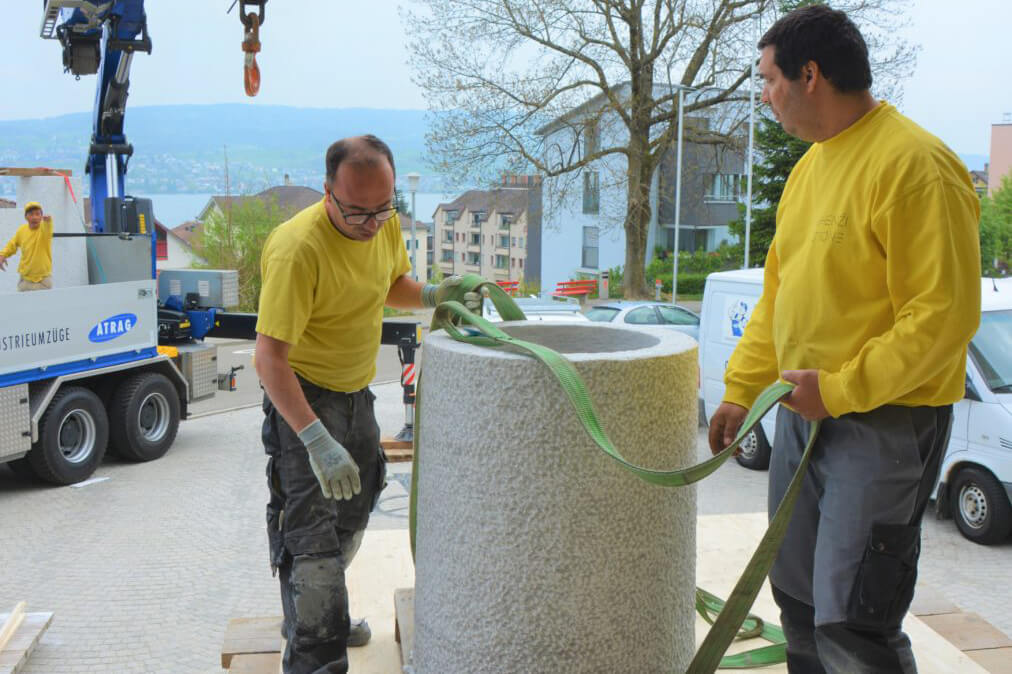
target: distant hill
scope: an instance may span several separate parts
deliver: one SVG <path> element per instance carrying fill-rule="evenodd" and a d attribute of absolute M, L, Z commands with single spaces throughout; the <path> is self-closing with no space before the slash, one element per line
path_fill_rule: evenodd
<path fill-rule="evenodd" d="M 227 147 L 232 192 L 278 184 L 286 172 L 296 184 L 319 185 L 323 178 L 325 149 L 337 138 L 371 132 L 389 143 L 397 160 L 399 177 L 409 172 L 430 173 L 423 161 L 426 111 L 375 109 L 328 109 L 232 104 L 135 107 L 127 110 L 126 136 L 135 149 L 128 171 L 128 188 L 137 192 L 223 192 L 224 183 L 224 154 Z M 64 167 L 82 172 L 91 133 L 91 113 L 78 113 L 37 120 L 0 121 L 0 165 Z"/>

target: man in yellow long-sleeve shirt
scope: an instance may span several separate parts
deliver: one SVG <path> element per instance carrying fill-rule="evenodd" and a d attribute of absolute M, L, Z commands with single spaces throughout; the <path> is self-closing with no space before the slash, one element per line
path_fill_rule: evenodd
<path fill-rule="evenodd" d="M 26 224 L 22 225 L 0 253 L 0 270 L 5 270 L 8 258 L 21 251 L 21 258 L 18 268 L 20 278 L 17 289 L 21 291 L 52 289 L 52 251 L 53 225 L 51 216 L 44 215 L 41 205 L 33 200 L 25 205 Z"/>
<path fill-rule="evenodd" d="M 842 13 L 818 4 L 787 13 L 761 38 L 759 72 L 764 81 L 763 98 L 787 132 L 814 143 L 790 174 L 777 211 L 777 229 L 765 265 L 763 294 L 726 369 L 724 401 L 711 419 L 710 444 L 715 451 L 730 441 L 759 392 L 779 376 L 797 386 L 779 412 L 770 469 L 769 508 L 772 515 L 781 500 L 807 440 L 806 420 L 824 420 L 791 524 L 770 576 L 787 639 L 788 665 L 791 672 L 914 672 L 914 659 L 901 623 L 913 596 L 920 539 L 920 522 L 948 440 L 952 405 L 963 397 L 967 344 L 978 327 L 980 311 L 979 204 L 964 166 L 943 143 L 870 94 L 871 76 L 866 45 L 855 25 Z"/>

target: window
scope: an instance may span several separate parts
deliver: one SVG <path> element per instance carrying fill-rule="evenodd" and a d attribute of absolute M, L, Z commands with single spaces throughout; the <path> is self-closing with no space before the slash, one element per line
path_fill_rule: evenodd
<path fill-rule="evenodd" d="M 745 192 L 742 188 L 743 176 L 735 174 L 708 174 L 706 177 L 706 191 L 705 198 L 717 201 L 733 201 L 739 198 Z"/>
<path fill-rule="evenodd" d="M 658 306 L 657 309 L 660 314 L 662 320 L 665 324 L 678 325 L 699 325 L 699 318 L 690 312 L 678 307 L 670 306 Z"/>
<path fill-rule="evenodd" d="M 461 259 L 462 263 L 466 261 L 465 253 L 461 253 Z"/>
<path fill-rule="evenodd" d="M 467 253 L 467 258 L 466 263 L 472 265 L 480 265 L 480 254 L 476 252 Z"/>
<path fill-rule="evenodd" d="M 512 246 L 515 247 L 517 246 L 517 237 L 512 237 Z"/>
<path fill-rule="evenodd" d="M 524 239 L 525 238 L 521 237 L 519 239 L 519 247 L 522 248 L 524 247 Z"/>
<path fill-rule="evenodd" d="M 499 236 L 499 247 L 504 248 L 510 248 L 510 236 Z M 515 236 L 514 238 L 514 246 L 515 244 Z"/>
<path fill-rule="evenodd" d="M 516 268 L 516 258 L 511 258 L 513 257 L 510 258 L 511 262 L 511 268 Z"/>
<path fill-rule="evenodd" d="M 507 262 L 508 256 L 500 255 L 495 255 L 495 268 L 500 269 L 507 269 L 508 267 Z"/>
<path fill-rule="evenodd" d="M 600 143 L 597 122 L 593 121 L 585 125 L 584 130 L 584 158 L 589 157 L 596 153 L 600 150 Z"/>
<path fill-rule="evenodd" d="M 583 175 L 583 208 L 582 210 L 584 214 L 599 214 L 599 174 L 595 171 L 585 171 Z"/>
<path fill-rule="evenodd" d="M 481 245 L 481 235 L 478 233 L 472 233 L 470 239 L 470 245 L 474 245 L 479 246 Z"/>
<path fill-rule="evenodd" d="M 586 316 L 590 321 L 601 322 L 607 322 L 612 321 L 619 312 L 619 309 L 611 307 L 604 307 L 598 306 L 590 309 L 586 312 Z"/>
<path fill-rule="evenodd" d="M 168 254 L 167 235 L 165 230 L 160 227 L 156 228 L 156 260 L 168 260 Z"/>
<path fill-rule="evenodd" d="M 598 268 L 598 245 L 599 231 L 598 227 L 583 227 L 582 266 L 586 268 Z"/>
<path fill-rule="evenodd" d="M 519 258 L 519 268 L 523 270 L 524 260 L 523 258 Z"/>
<path fill-rule="evenodd" d="M 511 214 L 505 213 L 500 215 L 500 229 L 504 229 L 508 230 L 513 223 L 513 215 Z"/>
<path fill-rule="evenodd" d="M 456 210 L 449 210 L 445 212 L 445 220 L 444 220 L 447 225 L 453 225 L 457 220 L 459 216 L 459 212 Z"/>
<path fill-rule="evenodd" d="M 634 309 L 626 315 L 625 322 L 629 324 L 644 325 L 655 325 L 661 323 L 653 307 L 647 306 Z"/>
<path fill-rule="evenodd" d="M 444 241 L 452 243 L 454 239 L 453 231 L 449 230 L 445 230 L 444 235 L 445 233 L 444 240 Z"/>
<path fill-rule="evenodd" d="M 472 227 L 479 227 L 486 219 L 486 213 L 483 211 L 477 211 L 472 214 Z"/>
<path fill-rule="evenodd" d="M 453 258 L 453 251 L 448 249 L 442 251 L 441 258 L 441 262 L 452 262 Z"/>

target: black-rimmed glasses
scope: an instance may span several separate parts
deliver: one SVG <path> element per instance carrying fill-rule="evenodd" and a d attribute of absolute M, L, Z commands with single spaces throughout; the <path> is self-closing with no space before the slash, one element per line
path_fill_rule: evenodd
<path fill-rule="evenodd" d="M 336 197 L 332 191 L 330 195 L 345 221 L 350 225 L 357 226 L 366 224 L 370 219 L 374 218 L 379 223 L 383 223 L 391 219 L 397 212 L 397 208 L 393 206 L 375 211 L 367 212 L 358 212 L 350 213 L 346 212 L 342 204 Z"/>

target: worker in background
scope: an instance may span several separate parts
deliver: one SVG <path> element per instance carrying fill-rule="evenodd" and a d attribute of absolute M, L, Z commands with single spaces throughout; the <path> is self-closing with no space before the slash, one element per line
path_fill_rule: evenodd
<path fill-rule="evenodd" d="M 7 260 L 21 250 L 21 259 L 18 266 L 20 277 L 17 287 L 18 291 L 27 291 L 52 289 L 52 249 L 53 225 L 51 216 L 44 215 L 41 205 L 36 201 L 26 203 L 24 213 L 27 222 L 21 226 L 0 253 L 0 270 L 5 270 Z"/>
<path fill-rule="evenodd" d="M 776 230 L 765 265 L 763 293 L 727 366 L 725 398 L 711 420 L 709 442 L 714 451 L 730 443 L 760 391 L 779 377 L 797 385 L 778 412 L 769 479 L 769 511 L 771 516 L 781 501 L 806 445 L 808 420 L 823 420 L 788 532 L 770 574 L 773 595 L 781 610 L 790 672 L 915 672 L 913 653 L 900 625 L 913 596 L 920 545 L 920 521 L 947 445 L 953 404 L 963 397 L 967 346 L 980 323 L 979 203 L 964 165 L 948 147 L 886 103 L 873 98 L 867 44 L 846 14 L 816 4 L 784 14 L 761 39 L 759 69 L 764 85 L 762 97 L 786 132 L 814 144 L 792 170 L 778 208 Z"/>
<path fill-rule="evenodd" d="M 459 294 L 459 278 L 448 278 L 436 287 L 409 279 L 410 266 L 394 202 L 395 164 L 389 147 L 373 135 L 339 140 L 327 150 L 324 200 L 303 210 L 271 232 L 262 252 L 262 283 L 254 363 L 264 389 L 262 440 L 268 455 L 267 476 L 270 493 L 267 522 L 272 567 L 278 572 L 284 616 L 282 632 L 287 641 L 282 664 L 286 673 L 347 672 L 346 646 L 364 644 L 370 635 L 366 623 L 349 620 L 345 571 L 359 547 L 371 512 L 385 483 L 385 463 L 373 407 L 375 397 L 369 389 L 381 340 L 383 305 L 408 309 L 434 305 L 450 297 L 466 301 L 473 310 L 481 304 L 475 293 Z"/>

